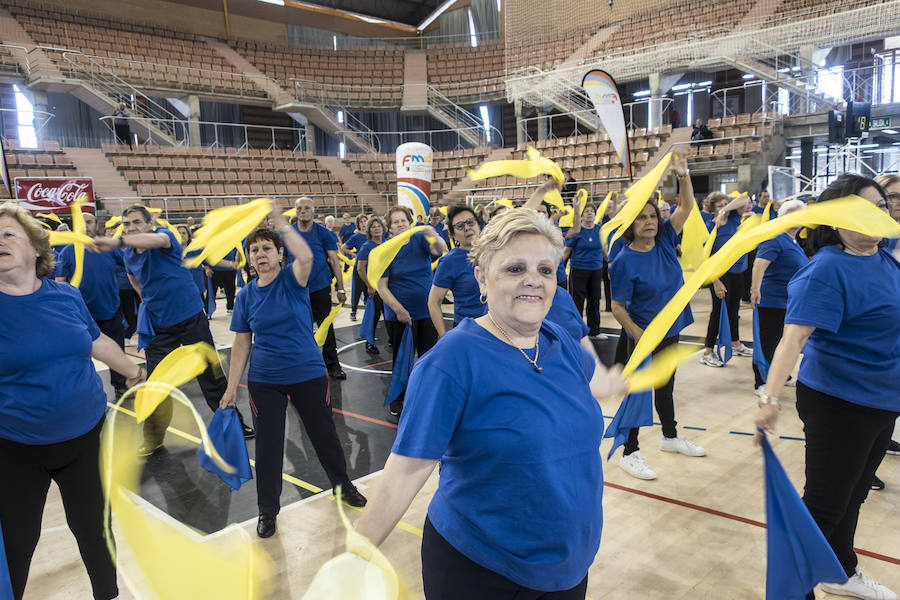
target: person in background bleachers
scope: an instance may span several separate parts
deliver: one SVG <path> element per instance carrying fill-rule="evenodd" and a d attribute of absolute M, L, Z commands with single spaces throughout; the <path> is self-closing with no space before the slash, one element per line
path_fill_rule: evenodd
<path fill-rule="evenodd" d="M 573 176 L 571 170 L 565 170 L 565 182 L 562 191 L 562 196 L 565 200 L 569 201 L 573 198 L 577 191 L 577 182 Z"/>
<path fill-rule="evenodd" d="M 354 232 L 359 231 L 359 226 L 352 221 L 350 213 L 344 212 L 342 218 L 344 223 L 341 226 L 338 233 L 338 237 L 340 242 L 345 244 L 350 237 Z"/>
<path fill-rule="evenodd" d="M 113 113 L 114 121 L 114 128 L 117 144 L 126 144 L 133 150 L 129 119 L 131 115 L 124 102 L 120 102 L 117 106 L 117 110 Z"/>
<path fill-rule="evenodd" d="M 691 140 L 699 141 L 712 138 L 713 134 L 703 122 L 702 119 L 697 118 L 692 131 Z"/>
<path fill-rule="evenodd" d="M 673 102 L 670 111 L 670 123 L 673 129 L 679 128 L 681 125 L 680 115 L 679 111 L 675 107 Z"/>

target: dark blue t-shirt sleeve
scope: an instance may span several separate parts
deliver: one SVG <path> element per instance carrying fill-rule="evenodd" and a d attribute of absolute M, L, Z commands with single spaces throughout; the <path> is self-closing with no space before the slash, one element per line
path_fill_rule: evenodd
<path fill-rule="evenodd" d="M 246 333 L 251 332 L 248 311 L 247 300 L 252 290 L 249 285 L 241 289 L 237 294 L 235 298 L 233 311 L 230 326 L 230 330 L 237 333 Z"/>
<path fill-rule="evenodd" d="M 801 273 L 788 284 L 788 301 L 785 319 L 785 323 L 812 326 L 829 332 L 836 333 L 840 327 L 843 317 L 843 310 L 845 303 L 842 291 L 835 281 L 831 281 L 826 277 L 819 277 L 815 269 L 808 269 L 806 273 Z"/>
<path fill-rule="evenodd" d="M 440 459 L 446 451 L 461 420 L 466 404 L 467 392 L 472 382 L 462 380 L 447 373 L 432 360 L 418 362 L 412 372 L 406 392 L 404 409 L 392 451 L 397 454 L 409 457 L 436 460 Z"/>
<path fill-rule="evenodd" d="M 57 258 L 57 263 L 54 276 L 69 279 L 74 273 L 74 246 L 68 245 L 61 250 Z"/>
<path fill-rule="evenodd" d="M 322 244 L 323 248 L 327 251 L 332 250 L 336 251 L 338 249 L 337 244 L 337 238 L 335 234 L 326 228 L 322 227 Z"/>
<path fill-rule="evenodd" d="M 92 341 L 96 341 L 101 332 L 97 324 L 91 315 L 86 305 L 80 292 L 75 288 L 62 283 L 56 285 L 65 286 L 66 290 L 71 296 L 77 308 L 77 316 L 84 323 Z"/>
<path fill-rule="evenodd" d="M 433 281 L 433 285 L 437 287 L 449 289 L 453 287 L 453 284 L 456 278 L 456 274 L 450 259 L 446 258 L 440 260 L 436 269 Z"/>
<path fill-rule="evenodd" d="M 628 262 L 625 256 L 620 256 L 610 264 L 609 273 L 611 286 L 610 295 L 612 300 L 619 302 L 628 302 L 632 299 L 633 293 L 633 282 L 628 272 Z"/>
<path fill-rule="evenodd" d="M 783 249 L 778 238 L 775 238 L 764 242 L 758 246 L 756 256 L 758 258 L 767 260 L 773 262 L 777 260 Z"/>
<path fill-rule="evenodd" d="M 361 247 L 357 254 L 357 260 L 368 260 L 369 255 L 374 245 L 369 244 L 365 242 Z"/>

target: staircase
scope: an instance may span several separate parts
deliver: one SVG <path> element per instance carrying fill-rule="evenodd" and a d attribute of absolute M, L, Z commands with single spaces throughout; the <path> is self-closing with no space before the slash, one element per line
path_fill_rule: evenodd
<path fill-rule="evenodd" d="M 253 78 L 254 83 L 267 94 L 274 105 L 278 105 L 288 103 L 293 99 L 292 95 L 285 90 L 273 79 L 267 76 L 229 46 L 216 40 L 205 38 L 200 38 L 240 72 Z"/>
<path fill-rule="evenodd" d="M 379 193 L 371 187 L 347 166 L 340 158 L 333 156 L 317 156 L 316 158 L 320 165 L 328 169 L 337 181 L 341 181 L 348 192 L 358 195 L 362 204 L 372 207 L 379 215 L 388 209 L 388 202 L 386 196 Z"/>
<path fill-rule="evenodd" d="M 80 175 L 93 178 L 95 197 L 107 199 L 134 198 L 138 195 L 106 157 L 100 149 L 64 147 L 63 152 L 70 159 Z M 115 203 L 106 202 L 104 208 L 114 214 L 121 208 Z"/>
<path fill-rule="evenodd" d="M 723 57 L 724 62 L 735 68 L 754 75 L 759 78 L 779 87 L 786 89 L 806 102 L 801 112 L 816 112 L 830 109 L 837 105 L 843 105 L 843 99 L 826 96 L 811 82 L 805 81 L 792 75 L 791 64 L 777 58 L 769 60 L 760 60 L 744 58 Z"/>
<path fill-rule="evenodd" d="M 457 105 L 430 84 L 427 88 L 427 103 L 424 108 L 427 113 L 452 129 L 456 130 L 461 138 L 474 147 L 477 147 L 484 144 L 485 140 L 483 123 L 479 117 Z"/>

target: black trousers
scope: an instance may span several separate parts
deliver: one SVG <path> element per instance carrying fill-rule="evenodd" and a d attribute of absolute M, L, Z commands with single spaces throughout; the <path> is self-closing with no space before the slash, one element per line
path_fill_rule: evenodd
<path fill-rule="evenodd" d="M 733 342 L 739 341 L 739 312 L 744 274 L 743 273 L 725 273 L 720 278 L 726 289 L 725 301 L 729 322 L 731 338 Z M 712 300 L 712 307 L 707 329 L 706 348 L 714 348 L 717 340 L 721 305 L 722 300 L 717 297 L 711 284 L 709 288 Z"/>
<path fill-rule="evenodd" d="M 673 394 L 675 373 L 663 386 L 654 389 L 654 404 L 661 424 L 664 437 L 671 438 L 677 437 L 676 421 L 674 415 L 674 403 Z M 638 438 L 639 428 L 632 428 L 624 447 L 623 455 L 628 455 L 639 450 Z M 678 342 L 678 335 L 664 338 L 651 354 L 655 355 L 665 348 Z M 627 337 L 628 356 L 630 357 L 635 347 L 634 339 Z"/>
<path fill-rule="evenodd" d="M 437 332 L 431 319 L 425 319 L 413 320 L 411 324 L 413 340 L 415 351 L 418 357 L 420 357 L 437 343 L 438 337 Z M 396 361 L 398 352 L 401 342 L 404 329 L 406 325 L 404 322 L 385 320 L 385 325 L 392 344 L 392 360 Z M 395 400 L 401 402 L 405 400 L 405 391 Z"/>
<path fill-rule="evenodd" d="M 609 263 L 604 260 L 602 271 L 603 286 L 605 299 L 605 312 L 611 312 L 611 282 L 609 276 Z"/>
<path fill-rule="evenodd" d="M 369 296 L 367 286 L 360 276 L 358 271 L 354 268 L 352 277 L 353 279 L 351 305 L 351 314 L 356 314 L 359 302 L 360 296 L 363 296 L 364 302 L 368 300 Z"/>
<path fill-rule="evenodd" d="M 226 297 L 226 310 L 233 310 L 236 290 L 236 270 L 227 270 L 221 271 L 217 270 L 213 270 L 213 274 L 211 279 L 212 283 L 213 295 L 217 295 L 219 288 L 223 289 Z"/>
<path fill-rule="evenodd" d="M 748 268 L 743 273 L 743 278 L 741 294 L 741 300 L 747 302 L 751 301 L 752 271 L 752 266 L 756 256 L 756 250 L 754 249 L 748 253 Z"/>
<path fill-rule="evenodd" d="M 114 124 L 114 129 L 117 143 L 122 144 L 127 144 L 132 149 L 132 137 L 130 127 L 126 122 L 122 124 Z"/>
<path fill-rule="evenodd" d="M 137 330 L 137 311 L 141 301 L 140 295 L 132 288 L 119 290 L 120 305 L 120 309 L 127 324 L 127 328 L 124 335 L 126 339 L 131 338 Z"/>
<path fill-rule="evenodd" d="M 331 286 L 315 291 L 311 291 L 309 295 L 313 319 L 319 326 L 326 319 L 332 308 Z M 329 371 L 340 367 L 337 353 L 336 340 L 333 326 L 329 326 L 329 328 L 325 342 L 322 348 L 322 354 L 326 367 Z"/>
<path fill-rule="evenodd" d="M 757 306 L 760 340 L 754 340 L 754 345 L 759 344 L 765 357 L 769 364 L 772 362 L 775 350 L 782 337 L 786 309 Z M 755 381 L 755 388 L 766 383 L 762 377 L 756 365 L 757 364 L 753 364 L 753 369 Z"/>
<path fill-rule="evenodd" d="M 805 454 L 805 480 L 803 500 L 848 576 L 856 572 L 857 560 L 853 545 L 860 509 L 868 494 L 872 480 L 889 444 L 898 413 L 863 406 L 820 392 L 798 382 L 796 406 L 804 427 L 806 441 Z M 811 592 L 806 598 L 814 598 Z"/>
<path fill-rule="evenodd" d="M 105 538 L 104 501 L 100 472 L 100 435 L 104 418 L 86 434 L 64 442 L 44 445 L 31 445 L 0 439 L 0 480 L 7 483 L 0 487 L 0 520 L 14 599 L 18 600 L 23 597 L 33 554 L 40 537 L 43 512 L 51 480 L 55 481 L 61 494 L 68 526 L 75 537 L 92 585 L 94 599 L 109 600 L 118 596 L 116 569 Z"/>
<path fill-rule="evenodd" d="M 259 514 L 277 514 L 280 510 L 280 496 L 282 489 L 282 472 L 284 455 L 286 411 L 289 400 L 297 412 L 319 460 L 332 486 L 350 483 L 343 451 L 332 416 L 332 411 L 327 399 L 328 385 L 327 375 L 290 385 L 279 385 L 248 381 L 248 388 L 256 431 L 256 480 Z"/>
<path fill-rule="evenodd" d="M 205 342 L 215 347 L 206 316 L 202 311 L 174 326 L 155 329 L 155 336 L 145 351 L 148 374 L 152 374 L 156 367 L 167 354 L 181 346 L 201 342 Z M 144 423 L 144 433 L 145 441 L 156 443 L 162 442 L 173 415 L 173 399 L 167 398 Z M 217 408 L 227 386 L 227 382 L 224 376 L 216 378 L 211 366 L 198 376 L 197 380 L 207 404 L 214 413 Z M 244 417 L 238 412 L 242 422 Z"/>
<path fill-rule="evenodd" d="M 111 319 L 99 321 L 96 322 L 101 332 L 110 338 L 124 351 L 125 328 L 121 309 L 119 309 Z M 125 377 L 114 370 L 110 369 L 110 381 L 114 390 L 125 389 Z"/>
<path fill-rule="evenodd" d="M 602 269 L 594 270 L 586 270 L 570 268 L 569 279 L 569 286 L 571 295 L 580 314 L 585 314 L 589 331 L 589 335 L 593 336 L 600 333 L 600 322 L 599 305 L 602 293 L 603 285 Z"/>
<path fill-rule="evenodd" d="M 374 320 L 373 325 L 373 331 L 376 331 L 379 320 L 383 314 L 384 306 L 383 301 L 380 296 L 376 291 L 372 296 L 373 300 L 374 309 L 375 313 L 373 317 Z"/>
<path fill-rule="evenodd" d="M 563 281 L 557 282 L 558 287 L 559 287 L 567 291 L 568 291 L 568 279 L 564 279 Z"/>
<path fill-rule="evenodd" d="M 427 517 L 423 529 L 422 551 L 422 575 L 425 599 L 433 600 L 584 600 L 587 586 L 587 574 L 581 582 L 571 589 L 551 592 L 538 591 L 523 587 L 500 574 L 490 570 L 473 561 L 460 552 L 439 534 Z"/>

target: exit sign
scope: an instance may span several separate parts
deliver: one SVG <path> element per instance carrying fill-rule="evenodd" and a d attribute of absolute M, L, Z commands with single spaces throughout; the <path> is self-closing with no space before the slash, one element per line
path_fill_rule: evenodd
<path fill-rule="evenodd" d="M 891 121 L 890 117 L 875 117 L 870 120 L 870 125 L 869 130 L 875 130 L 886 129 L 891 127 Z"/>

